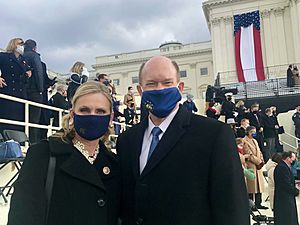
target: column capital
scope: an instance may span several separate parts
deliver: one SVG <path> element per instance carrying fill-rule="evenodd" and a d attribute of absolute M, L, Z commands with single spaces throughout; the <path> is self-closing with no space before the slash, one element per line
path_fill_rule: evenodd
<path fill-rule="evenodd" d="M 265 10 L 261 11 L 260 15 L 262 19 L 267 18 L 271 17 L 270 16 L 271 10 Z"/>
<path fill-rule="evenodd" d="M 211 20 L 211 24 L 214 25 L 219 25 L 221 21 L 221 18 L 212 18 Z"/>
<path fill-rule="evenodd" d="M 223 19 L 225 23 L 225 24 L 229 24 L 233 21 L 233 17 L 231 16 L 227 16 L 223 18 Z"/>
<path fill-rule="evenodd" d="M 284 8 L 278 7 L 274 9 L 274 12 L 275 16 L 279 16 L 283 15 L 284 11 Z"/>

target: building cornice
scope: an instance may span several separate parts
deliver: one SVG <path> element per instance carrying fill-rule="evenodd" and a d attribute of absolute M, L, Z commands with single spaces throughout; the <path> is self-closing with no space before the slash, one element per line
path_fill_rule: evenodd
<path fill-rule="evenodd" d="M 141 63 L 145 62 L 155 55 L 153 54 L 153 56 L 149 56 L 145 57 L 130 59 L 125 59 L 121 61 L 117 61 L 104 63 L 100 63 L 93 65 L 92 64 L 92 68 L 97 69 L 105 67 L 116 66 L 126 65 L 130 64 Z M 211 53 L 213 49 L 209 48 L 208 49 L 204 49 L 191 51 L 177 53 L 161 54 L 162 55 L 167 56 L 165 57 L 173 58 L 185 56 L 190 56 L 200 54 Z"/>

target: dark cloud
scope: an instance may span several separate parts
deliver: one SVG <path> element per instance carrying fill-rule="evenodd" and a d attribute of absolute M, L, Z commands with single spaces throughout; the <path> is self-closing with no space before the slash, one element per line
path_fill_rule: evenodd
<path fill-rule="evenodd" d="M 66 73 L 75 61 L 83 61 L 89 66 L 95 63 L 95 56 L 146 49 L 158 47 L 161 43 L 171 40 L 177 40 L 183 43 L 195 42 L 209 40 L 210 38 L 205 19 L 202 10 L 202 0 L 181 1 L 177 0 L 167 0 L 163 1 L 159 0 L 144 1 L 138 0 L 87 0 L 83 1 L 59 0 L 46 1 L 36 0 L 20 0 L 18 1 L 1 1 L 1 17 L 0 24 L 1 30 L 0 47 L 5 48 L 9 40 L 14 37 L 21 37 L 24 39 L 32 38 L 38 42 L 38 47 L 43 59 L 47 64 L 49 68 L 59 72 Z"/>

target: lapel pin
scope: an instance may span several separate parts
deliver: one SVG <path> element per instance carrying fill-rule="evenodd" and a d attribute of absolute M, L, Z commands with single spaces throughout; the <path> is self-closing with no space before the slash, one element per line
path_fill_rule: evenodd
<path fill-rule="evenodd" d="M 110 174 L 110 168 L 106 166 L 104 167 L 103 168 L 103 173 L 106 175 Z"/>

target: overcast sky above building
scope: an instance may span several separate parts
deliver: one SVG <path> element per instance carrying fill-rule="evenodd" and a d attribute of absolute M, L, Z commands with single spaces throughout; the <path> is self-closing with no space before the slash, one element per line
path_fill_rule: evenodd
<path fill-rule="evenodd" d="M 29 38 L 36 40 L 38 43 L 38 50 L 41 54 L 42 60 L 47 63 L 49 68 L 62 73 L 67 73 L 72 65 L 76 61 L 81 61 L 87 64 L 89 70 L 94 63 L 96 56 L 155 48 L 166 41 L 177 40 L 184 44 L 193 42 L 206 41 L 211 39 L 202 9 L 202 0 L 191 0 L 187 1 L 177 0 L 86 0 L 79 1 L 75 0 L 16 0 L 14 1 L 1 1 L 0 40 L 0 48 L 5 48 L 10 39 L 16 37 L 20 37 L 25 40 Z"/>

